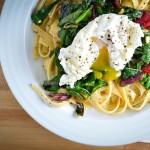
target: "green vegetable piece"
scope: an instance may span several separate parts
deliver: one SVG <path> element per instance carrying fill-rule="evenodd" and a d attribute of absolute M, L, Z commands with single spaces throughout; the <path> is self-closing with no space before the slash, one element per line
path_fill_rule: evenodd
<path fill-rule="evenodd" d="M 81 94 L 77 92 L 72 89 L 68 89 L 68 93 L 71 95 L 75 95 L 74 96 L 80 99 L 85 100 L 85 99 Z"/>
<path fill-rule="evenodd" d="M 150 62 L 150 44 L 145 44 L 143 47 L 143 57 L 142 55 L 141 59 L 145 64 L 149 64 Z"/>
<path fill-rule="evenodd" d="M 60 65 L 60 60 L 58 58 L 60 52 L 60 48 L 58 48 L 57 50 L 56 48 L 55 55 L 55 61 L 54 59 L 55 64 L 60 72 L 64 72 L 64 70 L 61 64 Z"/>
<path fill-rule="evenodd" d="M 77 10 L 81 7 L 81 2 L 73 2 L 70 0 L 63 0 L 62 4 L 61 4 L 60 19 L 61 20 L 73 12 Z"/>
<path fill-rule="evenodd" d="M 96 6 L 96 10 L 99 15 L 102 15 L 103 12 L 102 7 L 98 6 L 97 8 Z"/>
<path fill-rule="evenodd" d="M 56 47 L 55 49 L 51 51 L 50 56 L 51 57 L 55 54 L 57 54 L 59 52 L 60 48 L 61 47 Z"/>
<path fill-rule="evenodd" d="M 47 91 L 53 92 L 57 92 L 61 87 L 58 85 L 54 85 L 52 86 L 44 89 Z"/>
<path fill-rule="evenodd" d="M 109 2 L 108 1 L 103 10 L 104 15 L 105 14 L 112 13 L 113 11 L 113 7 L 111 3 Z"/>
<path fill-rule="evenodd" d="M 135 50 L 134 57 L 135 58 L 138 60 L 140 60 L 145 64 L 149 64 L 150 62 L 150 43 L 144 43 L 143 41 L 143 46 L 141 47 L 139 47 Z"/>
<path fill-rule="evenodd" d="M 97 3 L 105 3 L 107 1 L 105 0 L 96 0 Z"/>
<path fill-rule="evenodd" d="M 96 79 L 95 84 L 93 88 L 92 93 L 96 91 L 96 90 L 100 88 L 108 85 L 108 83 L 102 80 Z"/>
<path fill-rule="evenodd" d="M 79 116 L 83 116 L 84 114 L 84 104 L 82 103 L 77 103 L 76 112 L 76 114 L 79 118 Z"/>
<path fill-rule="evenodd" d="M 36 12 L 31 15 L 31 18 L 34 23 L 39 26 L 42 25 L 42 24 L 44 20 L 48 15 L 49 13 L 52 9 L 60 0 L 56 0 L 48 6 L 43 7 Z"/>
<path fill-rule="evenodd" d="M 144 36 L 150 36 L 150 32 L 144 32 Z"/>
<path fill-rule="evenodd" d="M 75 24 L 79 24 L 81 22 L 86 21 L 91 17 L 92 13 L 91 8 L 90 8 L 87 10 L 82 14 L 75 20 Z"/>
<path fill-rule="evenodd" d="M 128 16 L 129 19 L 133 21 L 137 19 L 137 18 L 141 18 L 141 17 L 143 13 L 141 10 L 137 10 L 129 7 L 124 7 L 124 14 Z"/>
<path fill-rule="evenodd" d="M 70 45 L 71 41 L 70 37 L 68 36 L 70 35 L 66 35 L 65 41 L 65 45 Z"/>
<path fill-rule="evenodd" d="M 83 10 L 87 10 L 91 4 L 92 2 L 92 0 L 82 0 L 82 4 Z"/>
<path fill-rule="evenodd" d="M 70 90 L 78 93 L 79 94 L 79 95 L 76 96 L 76 97 L 80 98 L 79 97 L 80 94 L 81 96 L 80 97 L 82 100 L 81 95 L 85 100 L 86 99 L 89 98 L 91 94 L 90 93 L 88 90 L 82 87 L 76 86 L 74 88 L 70 88 L 70 86 L 65 87 L 70 91 Z"/>
<path fill-rule="evenodd" d="M 91 96 L 90 92 L 84 88 L 80 87 L 74 87 L 73 90 L 78 92 L 82 95 L 84 96 L 82 97 L 89 98 Z"/>
<path fill-rule="evenodd" d="M 140 71 L 139 69 L 129 68 L 130 67 L 126 67 L 122 70 L 121 77 L 122 79 L 126 79 L 137 75 Z"/>
<path fill-rule="evenodd" d="M 150 90 L 150 75 L 146 74 L 144 74 L 143 78 L 140 82 L 142 83 L 140 84 L 143 84 L 147 90 Z"/>
<path fill-rule="evenodd" d="M 56 92 L 61 88 L 58 84 L 60 80 L 61 76 L 62 75 L 59 75 L 55 77 L 51 80 L 49 81 L 44 81 L 43 86 L 46 91 Z"/>
<path fill-rule="evenodd" d="M 95 73 L 91 72 L 93 73 L 88 74 L 88 76 L 85 80 L 80 83 L 80 86 L 94 86 L 96 78 L 96 77 Z"/>
<path fill-rule="evenodd" d="M 64 18 L 59 22 L 59 26 L 62 27 L 65 25 L 71 24 L 75 24 L 75 20 L 82 14 L 83 10 L 81 9 L 79 9 L 74 12 L 70 14 Z"/>
<path fill-rule="evenodd" d="M 58 34 L 59 37 L 61 42 L 61 45 L 63 46 L 67 45 L 65 43 L 66 36 L 67 34 L 67 30 L 63 30 L 63 29 L 59 31 Z"/>
<path fill-rule="evenodd" d="M 66 47 L 70 45 L 72 42 L 77 33 L 77 29 L 75 28 L 63 29 L 63 28 L 59 31 L 58 35 L 60 39 L 61 43 L 62 48 L 63 47 Z"/>
<path fill-rule="evenodd" d="M 57 75 L 59 76 L 55 76 L 51 81 L 52 82 L 59 82 L 61 77 L 61 75 Z"/>
<path fill-rule="evenodd" d="M 93 86 L 85 86 L 84 88 L 90 93 L 92 93 L 93 89 Z"/>

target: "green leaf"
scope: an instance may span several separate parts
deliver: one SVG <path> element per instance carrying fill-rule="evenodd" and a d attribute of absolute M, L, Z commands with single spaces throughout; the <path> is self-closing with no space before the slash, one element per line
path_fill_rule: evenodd
<path fill-rule="evenodd" d="M 149 64 L 150 62 L 150 44 L 145 44 L 143 47 L 143 57 L 142 55 L 141 59 L 145 64 Z"/>
<path fill-rule="evenodd" d="M 78 86 L 72 89 L 80 93 L 83 97 L 88 98 L 89 98 L 91 94 L 90 93 L 88 90 L 82 87 L 78 87 Z"/>
<path fill-rule="evenodd" d="M 51 81 L 52 82 L 59 82 L 62 75 L 57 75 L 59 76 L 55 76 Z"/>
<path fill-rule="evenodd" d="M 54 53 L 55 55 L 55 59 L 54 60 L 55 64 L 60 72 L 63 73 L 64 71 L 64 70 L 61 64 L 60 65 L 60 60 L 58 58 L 60 51 L 60 47 L 58 47 L 52 51 L 50 55 L 50 58 Z"/>
<path fill-rule="evenodd" d="M 75 24 L 79 24 L 81 22 L 88 21 L 92 14 L 91 8 L 90 8 L 83 13 L 75 20 Z"/>
<path fill-rule="evenodd" d="M 140 84 L 143 84 L 147 90 L 150 90 L 150 75 L 146 74 L 144 74 L 143 78 L 140 82 L 142 83 Z"/>
<path fill-rule="evenodd" d="M 127 15 L 129 19 L 133 21 L 137 19 L 137 18 L 141 18 L 141 17 L 143 13 L 141 10 L 137 10 L 129 7 L 124 7 L 124 12 L 125 10 L 124 14 Z"/>
<path fill-rule="evenodd" d="M 77 95 L 73 95 L 77 97 L 77 98 L 81 98 L 82 100 L 81 96 L 85 99 L 89 98 L 91 94 L 90 93 L 88 90 L 82 87 L 76 86 L 74 88 L 70 88 L 70 86 L 65 87 L 67 88 L 70 94 L 70 90 L 72 92 L 76 92 L 76 94 L 78 93 L 78 95 Z"/>
<path fill-rule="evenodd" d="M 71 24 L 75 24 L 75 20 L 82 14 L 83 10 L 81 9 L 79 9 L 74 12 L 70 14 L 64 18 L 59 22 L 59 26 L 62 27 L 65 25 Z"/>
<path fill-rule="evenodd" d="M 78 81 L 77 80 L 77 84 L 76 82 L 75 85 L 82 86 L 94 86 L 96 78 L 96 77 L 95 73 L 92 72 L 90 73 L 85 77 L 82 79 Z"/>
<path fill-rule="evenodd" d="M 99 15 L 102 15 L 103 12 L 102 7 L 98 6 L 97 8 L 96 6 L 96 10 Z"/>
<path fill-rule="evenodd" d="M 71 95 L 75 95 L 74 96 L 80 99 L 85 100 L 85 99 L 81 94 L 77 92 L 72 89 L 68 89 L 68 93 Z"/>
<path fill-rule="evenodd" d="M 50 56 L 51 57 L 55 54 L 57 54 L 59 52 L 60 48 L 61 47 L 56 47 L 55 49 L 51 51 Z"/>
<path fill-rule="evenodd" d="M 83 116 L 84 114 L 84 104 L 82 103 L 77 103 L 76 112 L 77 116 Z"/>
<path fill-rule="evenodd" d="M 144 32 L 144 36 L 150 36 L 150 32 Z"/>
<path fill-rule="evenodd" d="M 108 83 L 102 80 L 96 79 L 95 84 L 93 88 L 93 89 L 92 93 L 96 91 L 96 90 L 100 88 L 108 85 Z"/>
<path fill-rule="evenodd" d="M 137 69 L 126 67 L 122 70 L 121 74 L 121 78 L 124 79 L 126 79 L 137 75 L 140 71 L 140 69 Z"/>
<path fill-rule="evenodd" d="M 77 33 L 77 29 L 75 28 L 63 29 L 63 28 L 59 31 L 58 35 L 60 39 L 61 43 L 62 48 L 63 47 L 66 47 L 70 45 L 72 42 Z"/>
<path fill-rule="evenodd" d="M 87 75 L 83 78 L 82 79 L 77 81 L 74 86 L 74 88 L 70 88 L 70 86 L 65 87 L 69 90 L 72 90 L 81 95 L 76 95 L 76 97 L 78 97 L 82 95 L 85 99 L 88 99 L 91 95 L 91 93 L 96 91 L 98 89 L 104 86 L 107 86 L 108 85 L 107 82 L 106 82 L 102 80 L 96 79 L 95 73 L 91 72 L 91 73 Z"/>
<path fill-rule="evenodd" d="M 63 0 L 62 4 L 61 4 L 60 19 L 61 20 L 73 12 L 79 9 L 80 7 L 81 9 L 81 2 L 73 2 L 70 0 Z"/>
<path fill-rule="evenodd" d="M 53 86 L 45 88 L 46 91 L 55 92 L 57 92 L 61 87 L 58 85 L 53 85 Z"/>
<path fill-rule="evenodd" d="M 61 87 L 60 88 L 59 83 L 61 76 L 62 75 L 59 75 L 55 77 L 51 80 L 45 81 L 44 80 L 43 86 L 46 91 L 57 92 Z"/>

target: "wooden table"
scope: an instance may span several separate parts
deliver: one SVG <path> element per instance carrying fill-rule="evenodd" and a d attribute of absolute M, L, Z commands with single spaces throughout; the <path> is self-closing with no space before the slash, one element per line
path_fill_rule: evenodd
<path fill-rule="evenodd" d="M 150 150 L 150 144 L 142 143 L 137 143 L 124 146 L 114 147 L 94 147 L 83 145 L 66 140 L 52 133 L 45 129 L 37 123 L 23 110 L 14 97 L 9 88 L 5 80 L 1 67 L 0 68 L 0 150 L 35 150 L 33 149 L 40 150 L 62 150 L 60 149 L 69 150 L 80 150 L 84 149 L 89 150 L 108 150 L 106 149 L 113 150 Z M 1 10 L 4 0 L 0 0 L 0 8 Z"/>

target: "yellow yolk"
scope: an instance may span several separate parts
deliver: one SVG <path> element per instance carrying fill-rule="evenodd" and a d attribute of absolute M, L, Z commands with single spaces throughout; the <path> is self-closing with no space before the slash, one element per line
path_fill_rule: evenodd
<path fill-rule="evenodd" d="M 118 73 L 115 69 L 110 67 L 110 63 L 108 50 L 106 46 L 104 46 L 101 50 L 100 48 L 100 53 L 96 60 L 91 67 L 92 70 L 97 71 L 105 71 L 105 72 L 102 78 L 103 79 L 107 81 L 114 80 L 118 78 L 117 73 Z"/>

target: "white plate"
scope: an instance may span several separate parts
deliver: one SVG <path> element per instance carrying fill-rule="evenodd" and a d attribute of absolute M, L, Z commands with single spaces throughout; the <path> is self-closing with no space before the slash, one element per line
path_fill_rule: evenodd
<path fill-rule="evenodd" d="M 81 143 L 92 145 L 103 146 L 110 146 L 126 144 L 138 141 L 144 139 L 150 135 L 150 106 L 147 106 L 143 111 L 139 112 L 133 112 L 129 111 L 122 115 L 113 116 L 100 113 L 93 109 L 89 109 L 85 111 L 84 117 L 79 119 L 75 118 L 73 114 L 74 108 L 70 106 L 67 106 L 59 108 L 50 107 L 43 103 L 34 91 L 30 88 L 29 84 L 32 83 L 41 84 L 44 79 L 46 79 L 45 73 L 43 70 L 41 61 L 35 61 L 32 57 L 33 47 L 34 33 L 30 30 L 31 22 L 31 18 L 30 20 L 31 13 L 37 2 L 37 0 L 6 0 L 5 3 L 1 18 L 0 47 L 0 51 L 2 67 L 7 81 L 13 93 L 17 99 L 20 104 L 26 111 L 33 118 L 44 127 L 58 135 L 67 139 Z"/>

